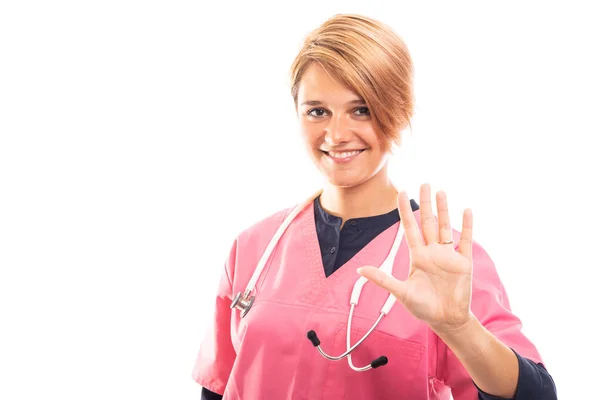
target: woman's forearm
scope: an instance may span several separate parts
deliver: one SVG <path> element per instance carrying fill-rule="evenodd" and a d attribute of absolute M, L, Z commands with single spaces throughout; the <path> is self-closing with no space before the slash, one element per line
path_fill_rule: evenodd
<path fill-rule="evenodd" d="M 470 316 L 469 322 L 459 329 L 451 332 L 436 332 L 440 338 L 458 358 L 469 374 L 474 382 L 482 391 L 494 396 L 510 399 L 514 397 L 518 383 L 519 371 L 518 359 L 514 352 L 483 327 L 474 315 Z"/>

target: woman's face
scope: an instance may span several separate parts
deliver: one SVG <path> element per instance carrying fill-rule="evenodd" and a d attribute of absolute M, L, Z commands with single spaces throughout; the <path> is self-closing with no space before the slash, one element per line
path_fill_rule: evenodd
<path fill-rule="evenodd" d="M 312 160 L 332 185 L 343 187 L 352 187 L 362 184 L 377 174 L 387 162 L 388 155 L 378 137 L 371 116 L 364 100 L 336 77 L 330 76 L 325 69 L 314 61 L 304 72 L 298 88 L 298 113 L 302 135 Z"/>

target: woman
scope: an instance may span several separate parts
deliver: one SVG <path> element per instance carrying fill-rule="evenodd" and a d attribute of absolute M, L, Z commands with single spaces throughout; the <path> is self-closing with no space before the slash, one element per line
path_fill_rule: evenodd
<path fill-rule="evenodd" d="M 308 36 L 292 67 L 292 92 L 306 147 L 326 181 L 321 193 L 296 207 L 276 213 L 240 233 L 233 245 L 220 282 L 213 328 L 202 344 L 192 377 L 203 387 L 203 398 L 256 399 L 449 399 L 451 392 L 455 400 L 492 399 L 556 399 L 554 384 L 533 344 L 520 331 L 520 320 L 511 313 L 507 297 L 490 257 L 472 238 L 472 211 L 464 212 L 462 233 L 451 229 L 444 192 L 436 194 L 437 219 L 434 215 L 429 185 L 421 186 L 419 205 L 394 187 L 388 176 L 387 162 L 393 144 L 400 144 L 400 132 L 409 125 L 413 107 L 411 60 L 404 43 L 390 28 L 372 19 L 354 15 L 336 15 Z M 364 336 L 381 316 L 374 330 L 346 357 L 333 361 L 325 357 L 343 355 Z"/>

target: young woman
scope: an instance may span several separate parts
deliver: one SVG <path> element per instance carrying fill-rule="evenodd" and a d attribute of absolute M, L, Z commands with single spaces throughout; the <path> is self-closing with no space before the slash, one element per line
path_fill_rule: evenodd
<path fill-rule="evenodd" d="M 326 181 L 322 191 L 296 206 L 276 213 L 242 232 L 233 244 L 219 285 L 214 326 L 202 344 L 192 376 L 203 388 L 203 399 L 450 399 L 450 392 L 455 400 L 495 399 L 556 399 L 555 386 L 533 344 L 520 332 L 520 320 L 511 312 L 507 296 L 492 261 L 483 248 L 472 240 L 473 218 L 470 210 L 465 210 L 461 232 L 451 229 L 445 193 L 436 193 L 437 218 L 434 214 L 429 185 L 421 185 L 419 204 L 397 189 L 389 179 L 387 166 L 392 146 L 400 143 L 400 132 L 409 125 L 413 110 L 412 63 L 404 42 L 388 27 L 375 20 L 355 15 L 335 15 L 307 37 L 292 67 L 291 89 L 307 150 Z"/>

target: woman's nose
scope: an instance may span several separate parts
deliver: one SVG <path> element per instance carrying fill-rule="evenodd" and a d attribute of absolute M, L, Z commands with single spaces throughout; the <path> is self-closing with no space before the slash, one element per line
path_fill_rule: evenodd
<path fill-rule="evenodd" d="M 350 125 L 343 116 L 336 116 L 338 117 L 331 118 L 330 122 L 325 129 L 325 140 L 328 145 L 337 145 L 351 140 L 353 134 Z"/>

